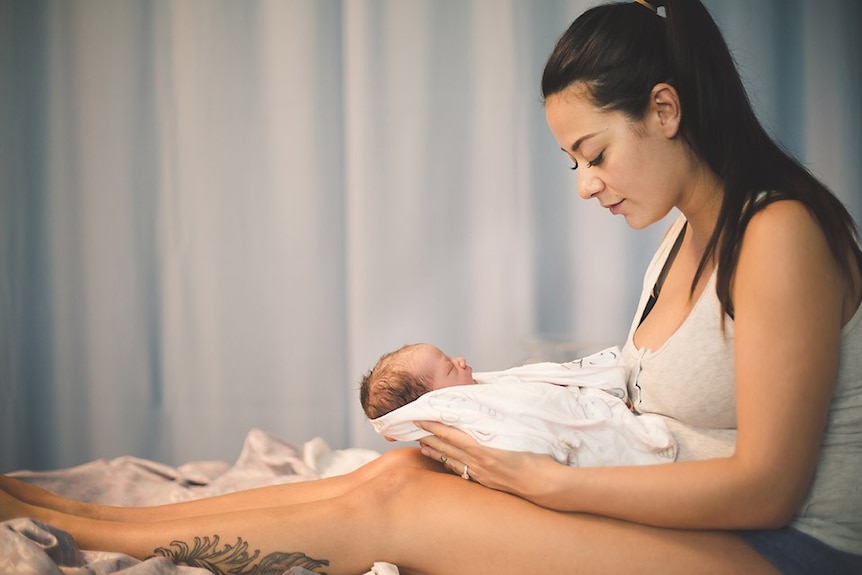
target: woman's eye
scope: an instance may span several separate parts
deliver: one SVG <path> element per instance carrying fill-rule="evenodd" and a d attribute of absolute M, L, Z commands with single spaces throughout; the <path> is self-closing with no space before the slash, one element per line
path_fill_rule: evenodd
<path fill-rule="evenodd" d="M 573 159 L 570 159 L 571 163 L 569 166 L 569 169 L 573 171 L 578 169 L 578 164 L 577 160 Z"/>
<path fill-rule="evenodd" d="M 600 152 L 596 158 L 591 161 L 587 162 L 588 167 L 593 167 L 599 165 L 600 165 L 603 160 L 604 156 L 604 151 Z"/>

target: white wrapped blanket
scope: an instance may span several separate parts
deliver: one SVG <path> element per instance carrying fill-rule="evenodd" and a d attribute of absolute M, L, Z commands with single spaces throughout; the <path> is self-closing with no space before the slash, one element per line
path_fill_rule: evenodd
<path fill-rule="evenodd" d="M 587 467 L 668 463 L 676 458 L 677 445 L 663 420 L 655 415 L 634 415 L 626 405 L 626 371 L 618 348 L 614 347 L 569 363 L 536 363 L 497 372 L 477 372 L 472 375 L 479 384 L 447 387 L 430 391 L 411 402 L 370 422 L 377 432 L 389 438 L 404 441 L 417 440 L 429 434 L 414 425 L 415 420 L 438 421 L 462 430 L 482 444 L 502 449 L 549 454 L 562 464 Z"/>

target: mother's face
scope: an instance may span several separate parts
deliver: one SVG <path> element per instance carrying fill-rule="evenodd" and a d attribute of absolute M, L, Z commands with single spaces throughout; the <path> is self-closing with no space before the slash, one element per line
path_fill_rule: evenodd
<path fill-rule="evenodd" d="M 595 198 L 614 214 L 623 215 L 631 228 L 642 228 L 662 219 L 676 205 L 682 201 L 684 177 L 691 164 L 686 147 L 678 136 L 678 103 L 675 111 L 666 101 L 676 95 L 653 91 L 647 112 L 642 120 L 633 121 L 621 113 L 601 110 L 594 105 L 585 90 L 577 85 L 546 98 L 545 109 L 548 126 L 562 149 L 577 166 L 578 192 L 583 199 Z"/>

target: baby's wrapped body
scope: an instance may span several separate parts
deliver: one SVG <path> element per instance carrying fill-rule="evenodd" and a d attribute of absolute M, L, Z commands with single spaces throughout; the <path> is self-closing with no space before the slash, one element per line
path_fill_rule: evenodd
<path fill-rule="evenodd" d="M 465 431 L 482 444 L 502 449 L 549 454 L 561 463 L 574 466 L 606 466 L 663 463 L 673 461 L 676 456 L 676 442 L 661 418 L 650 415 L 636 415 L 627 407 L 626 372 L 618 347 L 609 349 L 569 363 L 536 363 L 497 372 L 473 373 L 478 385 L 456 386 L 431 391 L 408 404 L 370 422 L 378 433 L 390 438 L 405 441 L 417 440 L 429 434 L 414 425 L 415 421 L 427 420 L 438 421 Z"/>

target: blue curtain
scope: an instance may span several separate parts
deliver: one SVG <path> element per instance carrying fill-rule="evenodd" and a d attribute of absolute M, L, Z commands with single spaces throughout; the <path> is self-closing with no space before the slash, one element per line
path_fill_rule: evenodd
<path fill-rule="evenodd" d="M 566 25 L 591 2 L 508 0 L 302 0 L 208 1 L 0 0 L 0 470 L 57 468 L 120 455 L 135 455 L 174 464 L 201 459 L 234 460 L 247 430 L 258 426 L 295 444 L 320 435 L 334 447 L 388 448 L 368 427 L 358 407 L 358 379 L 381 354 L 404 343 L 428 340 L 484 371 L 621 342 L 630 323 L 644 268 L 664 229 L 662 222 L 641 233 L 576 197 L 575 182 L 545 126 L 538 85 L 544 60 Z M 780 142 L 810 166 L 862 220 L 862 112 L 862 41 L 858 32 L 862 9 L 857 1 L 711 0 L 706 2 L 726 34 L 761 119 Z"/>

